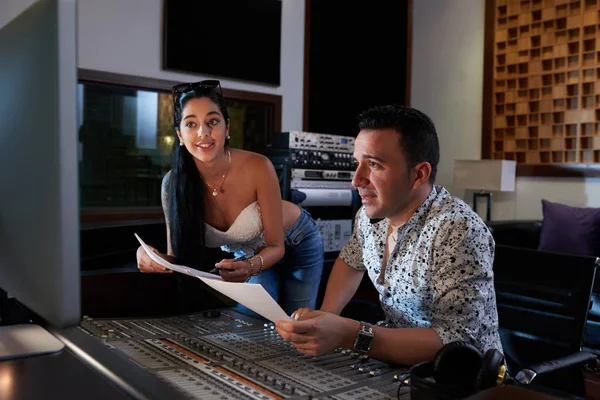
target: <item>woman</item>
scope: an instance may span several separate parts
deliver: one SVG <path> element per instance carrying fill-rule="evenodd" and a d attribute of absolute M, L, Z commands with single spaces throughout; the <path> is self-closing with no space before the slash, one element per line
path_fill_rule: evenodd
<path fill-rule="evenodd" d="M 289 315 L 301 307 L 315 308 L 324 259 L 324 249 L 319 229 L 306 211 L 292 203 L 282 200 L 277 176 L 270 160 L 263 155 L 242 150 L 228 148 L 230 121 L 218 81 L 202 81 L 197 83 L 177 85 L 173 88 L 174 104 L 174 124 L 179 143 L 174 152 L 172 168 L 162 181 L 162 202 L 167 224 L 168 255 L 162 257 L 191 266 L 201 257 L 203 246 L 214 247 L 233 253 L 236 259 L 225 259 L 216 264 L 222 278 L 226 281 L 260 283 Z M 143 272 L 166 272 L 164 268 L 151 260 L 140 246 L 137 252 L 138 269 Z"/>

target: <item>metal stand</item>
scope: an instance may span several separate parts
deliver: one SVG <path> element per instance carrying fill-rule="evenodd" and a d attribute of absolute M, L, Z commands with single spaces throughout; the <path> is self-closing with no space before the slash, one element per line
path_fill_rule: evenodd
<path fill-rule="evenodd" d="M 0 289 L 0 361 L 24 357 L 54 353 L 60 351 L 64 348 L 64 344 L 48 331 L 38 324 L 38 317 L 14 298 L 9 298 L 7 294 L 4 290 Z"/>
<path fill-rule="evenodd" d="M 60 351 L 64 348 L 64 344 L 51 334 L 39 325 L 31 324 L 20 324 L 0 327 L 0 360 L 6 360 L 24 357 L 48 354 Z"/>
<path fill-rule="evenodd" d="M 489 192 L 479 191 L 481 192 L 474 192 L 473 195 L 473 209 L 477 214 L 477 207 L 478 199 L 482 197 L 486 198 L 487 203 L 487 207 L 486 222 L 490 222 L 491 212 L 491 193 Z"/>

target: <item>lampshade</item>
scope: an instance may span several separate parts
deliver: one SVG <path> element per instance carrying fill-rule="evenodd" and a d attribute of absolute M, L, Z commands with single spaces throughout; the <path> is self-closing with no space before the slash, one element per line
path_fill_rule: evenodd
<path fill-rule="evenodd" d="M 455 160 L 453 185 L 460 188 L 476 190 L 491 191 L 515 191 L 516 161 L 510 160 Z"/>

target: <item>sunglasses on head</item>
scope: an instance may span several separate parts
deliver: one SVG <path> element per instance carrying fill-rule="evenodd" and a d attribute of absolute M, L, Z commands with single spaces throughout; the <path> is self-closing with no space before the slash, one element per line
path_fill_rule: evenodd
<path fill-rule="evenodd" d="M 176 85 L 172 87 L 172 92 L 174 107 L 180 97 L 180 96 L 191 91 L 199 89 L 218 89 L 218 94 L 223 97 L 222 89 L 219 80 L 204 80 L 199 82 L 187 83 L 183 83 Z"/>

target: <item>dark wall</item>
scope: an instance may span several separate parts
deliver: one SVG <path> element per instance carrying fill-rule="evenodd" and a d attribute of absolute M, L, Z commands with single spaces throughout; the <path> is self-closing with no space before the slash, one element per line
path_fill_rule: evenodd
<path fill-rule="evenodd" d="M 139 243 L 133 234 L 136 233 L 148 244 L 156 248 L 161 252 L 166 252 L 166 228 L 164 220 L 149 220 L 107 224 L 84 224 L 80 232 L 81 260 L 81 299 L 82 315 L 88 315 L 92 317 L 155 317 L 201 311 L 206 309 L 219 308 L 234 305 L 232 301 L 205 285 L 198 279 L 178 273 L 166 274 L 142 274 L 137 269 L 136 253 Z M 196 267 L 208 271 L 217 262 L 224 258 L 228 258 L 228 254 L 217 248 L 206 250 L 205 265 Z"/>
<path fill-rule="evenodd" d="M 375 105 L 390 103 L 406 104 L 407 66 L 407 18 L 409 7 L 409 0 L 372 0 L 368 2 L 346 2 L 319 0 L 307 0 L 307 35 L 308 57 L 306 67 L 308 76 L 305 106 L 305 131 L 355 136 L 358 131 L 356 121 L 357 114 L 365 109 Z"/>

